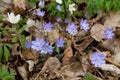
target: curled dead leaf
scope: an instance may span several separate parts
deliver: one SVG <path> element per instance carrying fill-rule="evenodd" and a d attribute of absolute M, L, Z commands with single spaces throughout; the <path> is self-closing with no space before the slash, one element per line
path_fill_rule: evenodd
<path fill-rule="evenodd" d="M 91 42 L 92 44 L 93 38 L 89 37 L 87 37 L 82 39 L 80 40 L 82 41 L 74 42 L 73 44 L 75 49 L 77 49 L 80 53 L 84 51 L 88 46 Z"/>
<path fill-rule="evenodd" d="M 36 61 L 30 60 L 25 61 L 29 64 L 28 69 L 30 72 L 32 71 L 35 63 L 35 62 Z"/>
<path fill-rule="evenodd" d="M 40 56 L 34 56 L 39 54 L 37 51 L 34 55 L 30 49 L 27 49 L 23 51 L 20 55 L 23 60 L 35 60 Z"/>
<path fill-rule="evenodd" d="M 118 74 L 120 74 L 120 69 L 114 65 L 110 64 L 103 64 L 101 67 L 102 70 L 110 71 L 114 72 Z"/>
<path fill-rule="evenodd" d="M 67 47 L 69 48 L 66 48 L 64 52 L 64 56 L 62 60 L 62 64 L 69 64 L 70 62 L 70 60 L 73 56 L 73 52 L 71 47 Z"/>
<path fill-rule="evenodd" d="M 26 66 L 28 65 L 25 64 L 21 66 L 17 66 L 17 69 L 19 73 L 24 80 L 28 80 L 27 76 L 28 74 Z"/>

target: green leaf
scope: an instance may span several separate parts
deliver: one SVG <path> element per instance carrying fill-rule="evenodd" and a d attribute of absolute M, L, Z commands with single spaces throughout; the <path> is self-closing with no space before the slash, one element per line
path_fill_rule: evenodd
<path fill-rule="evenodd" d="M 16 42 L 17 38 L 17 36 L 13 36 L 15 37 L 12 37 L 12 42 Z"/>
<path fill-rule="evenodd" d="M 0 21 L 2 21 L 4 17 L 1 11 L 0 13 Z"/>
<path fill-rule="evenodd" d="M 84 77 L 83 80 L 95 80 L 94 75 L 92 75 L 92 74 L 88 72 Z"/>
<path fill-rule="evenodd" d="M 0 61 L 1 61 L 3 53 L 2 46 L 0 46 Z"/>
<path fill-rule="evenodd" d="M 21 33 L 25 30 L 26 26 L 27 25 L 22 25 L 24 26 L 17 31 L 20 33 Z"/>
<path fill-rule="evenodd" d="M 5 43 L 5 47 L 6 46 L 10 48 L 13 46 L 9 43 Z"/>
<path fill-rule="evenodd" d="M 0 70 L 0 80 L 15 80 L 15 77 L 13 72 L 9 72 L 6 67 L 7 66 L 3 65 L 2 66 Z"/>
<path fill-rule="evenodd" d="M 30 5 L 31 7 L 32 5 L 32 7 L 36 5 L 36 1 L 34 0 L 30 0 L 28 1 Z"/>
<path fill-rule="evenodd" d="M 24 35 L 21 35 L 19 38 L 20 43 L 21 47 L 25 49 L 25 45 L 26 39 Z"/>
<path fill-rule="evenodd" d="M 8 60 L 10 56 L 10 52 L 8 48 L 4 45 L 4 56 L 6 61 L 8 61 Z"/>

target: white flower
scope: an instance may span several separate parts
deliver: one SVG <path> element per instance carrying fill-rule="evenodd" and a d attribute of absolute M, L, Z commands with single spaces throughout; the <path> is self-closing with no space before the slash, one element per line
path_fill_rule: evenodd
<path fill-rule="evenodd" d="M 10 23 L 14 24 L 18 23 L 20 19 L 20 15 L 19 14 L 15 16 L 14 13 L 10 12 L 12 13 L 9 13 L 7 14 L 8 18 L 7 19 Z"/>
<path fill-rule="evenodd" d="M 57 3 L 62 4 L 62 0 L 56 0 Z"/>
<path fill-rule="evenodd" d="M 75 11 L 76 10 L 75 5 L 75 3 L 69 5 L 69 10 L 72 15 L 74 10 Z"/>
<path fill-rule="evenodd" d="M 41 0 L 38 4 L 39 7 L 44 8 L 45 5 L 45 1 L 43 0 Z"/>

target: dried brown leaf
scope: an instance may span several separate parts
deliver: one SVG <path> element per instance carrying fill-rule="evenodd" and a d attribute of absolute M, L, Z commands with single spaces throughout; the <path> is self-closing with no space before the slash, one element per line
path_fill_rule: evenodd
<path fill-rule="evenodd" d="M 35 78 L 34 80 L 37 80 L 39 77 L 41 80 L 45 80 L 45 79 L 49 80 L 54 79 L 57 75 L 59 67 L 60 69 L 61 64 L 59 60 L 55 57 L 50 57 L 45 63 L 45 64 L 42 69 Z M 47 73 L 51 75 L 47 76 Z"/>
<path fill-rule="evenodd" d="M 35 56 L 35 55 L 39 54 L 37 51 L 34 55 L 30 49 L 27 49 L 23 51 L 20 55 L 23 60 L 35 60 L 39 57 Z"/>
<path fill-rule="evenodd" d="M 62 69 L 60 69 L 62 76 L 63 80 L 81 80 L 81 77 L 79 76 L 84 76 L 85 74 L 85 73 L 82 68 L 79 62 L 75 62 L 69 65 L 66 65 L 60 68 Z"/>
<path fill-rule="evenodd" d="M 25 61 L 29 64 L 28 69 L 30 72 L 32 71 L 35 63 L 35 62 L 36 61 L 30 60 Z"/>
<path fill-rule="evenodd" d="M 89 37 L 85 37 L 87 38 L 84 38 L 77 42 L 74 42 L 74 48 L 78 50 L 80 53 L 84 51 L 93 40 L 93 38 Z"/>
<path fill-rule="evenodd" d="M 48 33 L 49 42 L 52 46 L 53 42 L 54 44 L 55 42 L 59 37 L 60 35 L 59 34 L 59 30 L 53 29 L 52 31 Z"/>
<path fill-rule="evenodd" d="M 105 27 L 109 27 L 111 29 L 115 30 L 116 26 L 117 28 L 120 20 L 120 12 L 115 13 L 111 12 L 109 17 L 105 20 L 104 25 Z"/>
<path fill-rule="evenodd" d="M 13 3 L 15 7 L 18 7 L 23 9 L 26 10 L 26 4 L 27 0 L 13 0 Z"/>
<path fill-rule="evenodd" d="M 91 37 L 93 37 L 96 41 L 100 42 L 104 37 L 104 29 L 105 29 L 104 25 L 96 23 L 97 24 L 94 24 L 90 32 L 91 32 Z"/>
<path fill-rule="evenodd" d="M 70 62 L 70 60 L 73 56 L 73 52 L 71 47 L 67 47 L 69 48 L 66 48 L 64 52 L 64 56 L 62 60 L 62 64 L 69 64 Z"/>
<path fill-rule="evenodd" d="M 27 76 L 28 74 L 27 67 L 26 69 L 26 64 L 25 64 L 21 66 L 17 66 L 17 69 L 19 73 L 24 80 L 28 80 Z"/>

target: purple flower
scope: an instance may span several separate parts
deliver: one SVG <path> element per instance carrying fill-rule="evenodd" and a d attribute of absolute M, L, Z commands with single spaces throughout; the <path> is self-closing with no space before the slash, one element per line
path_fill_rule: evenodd
<path fill-rule="evenodd" d="M 47 53 L 51 54 L 53 51 L 53 50 L 52 46 L 47 43 L 46 42 L 43 46 L 42 44 L 40 51 L 41 49 L 41 53 L 47 54 Z"/>
<path fill-rule="evenodd" d="M 73 35 L 77 33 L 78 32 L 77 27 L 74 23 L 69 23 L 68 26 L 69 27 L 65 30 L 67 30 L 69 34 Z"/>
<path fill-rule="evenodd" d="M 46 32 L 51 32 L 53 27 L 53 24 L 50 22 L 46 23 L 46 21 L 43 26 L 43 27 Z"/>
<path fill-rule="evenodd" d="M 112 29 L 106 28 L 104 32 L 104 37 L 107 39 L 112 39 L 114 36 L 115 35 L 113 30 Z"/>
<path fill-rule="evenodd" d="M 63 38 L 58 38 L 60 39 L 56 40 L 56 46 L 59 47 L 63 47 L 65 42 Z"/>
<path fill-rule="evenodd" d="M 97 53 L 99 52 L 94 52 L 91 57 L 91 63 L 95 65 L 95 67 L 101 67 L 104 63 L 105 65 L 105 55 L 103 54 Z"/>
<path fill-rule="evenodd" d="M 80 22 L 80 29 L 82 29 L 86 31 L 88 31 L 89 28 L 90 30 L 89 24 L 87 20 L 88 19 L 82 19 Z"/>
<path fill-rule="evenodd" d="M 56 20 L 58 22 L 60 22 L 62 20 L 61 17 L 57 17 Z"/>
<path fill-rule="evenodd" d="M 32 44 L 30 41 L 26 41 L 25 46 L 27 47 L 25 48 L 30 48 Z"/>
<path fill-rule="evenodd" d="M 65 18 L 64 22 L 67 23 L 71 22 L 70 21 L 70 19 L 69 18 Z"/>
<path fill-rule="evenodd" d="M 56 6 L 57 10 L 62 11 L 62 7 L 59 5 Z"/>
<path fill-rule="evenodd" d="M 37 38 L 33 41 L 32 42 L 31 48 L 32 48 L 38 51 L 41 49 L 42 45 L 46 44 L 45 43 L 44 39 Z"/>
<path fill-rule="evenodd" d="M 43 0 L 41 0 L 38 4 L 40 8 L 44 8 L 45 4 L 45 1 Z"/>
<path fill-rule="evenodd" d="M 45 15 L 45 11 L 43 11 L 39 9 L 37 11 L 37 15 L 43 17 Z"/>

